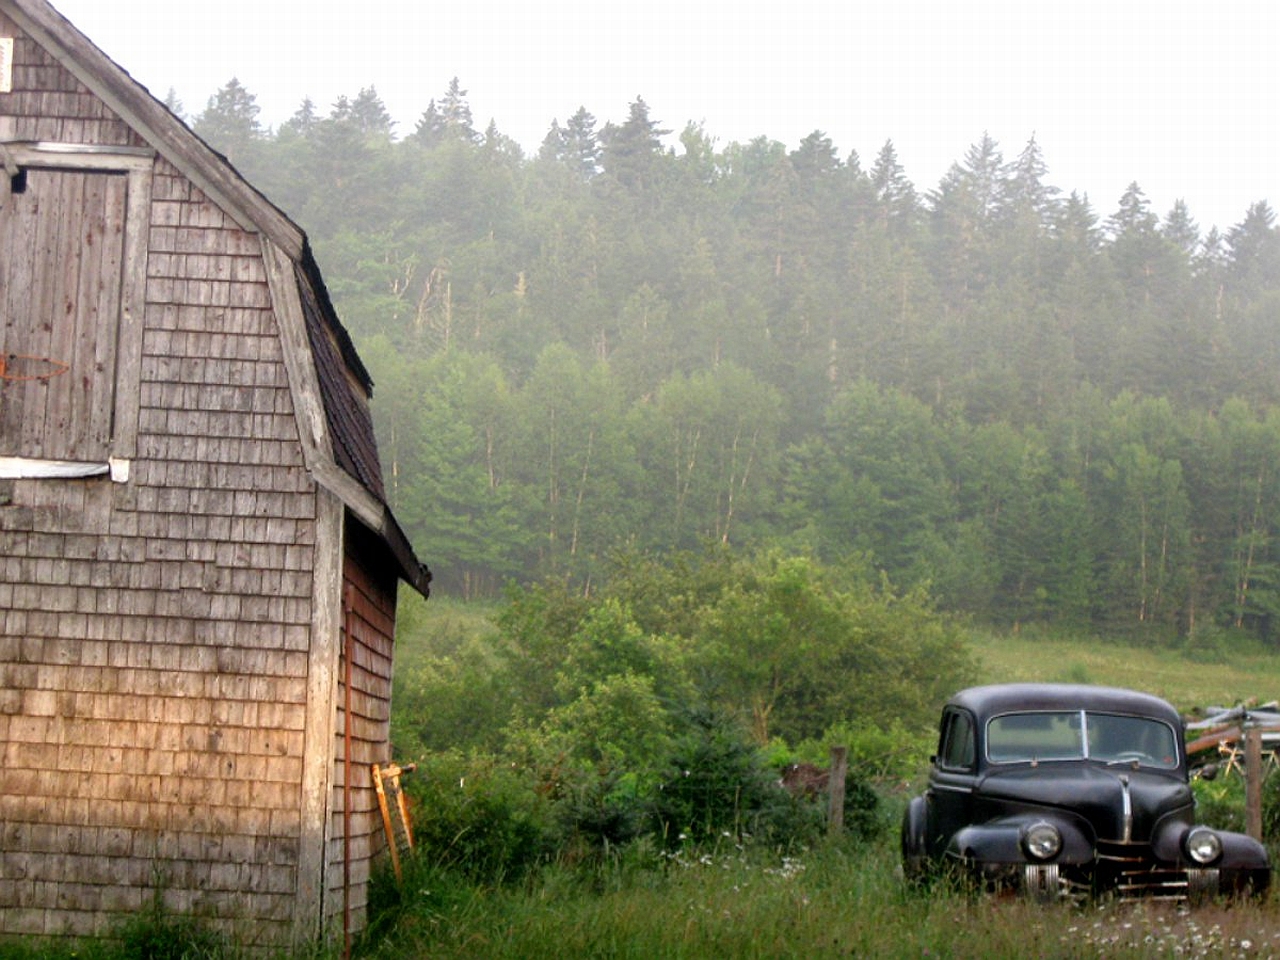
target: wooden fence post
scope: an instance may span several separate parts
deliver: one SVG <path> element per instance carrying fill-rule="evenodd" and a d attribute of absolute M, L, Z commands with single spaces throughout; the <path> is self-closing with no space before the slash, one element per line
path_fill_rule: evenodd
<path fill-rule="evenodd" d="M 837 836 L 842 832 L 845 795 L 845 783 L 847 772 L 847 746 L 833 746 L 830 751 L 830 760 L 828 782 L 828 836 Z"/>
<path fill-rule="evenodd" d="M 1262 841 L 1262 787 L 1266 773 L 1262 761 L 1262 730 L 1256 726 L 1250 726 L 1245 729 L 1246 827 L 1247 834 L 1257 840 Z"/>

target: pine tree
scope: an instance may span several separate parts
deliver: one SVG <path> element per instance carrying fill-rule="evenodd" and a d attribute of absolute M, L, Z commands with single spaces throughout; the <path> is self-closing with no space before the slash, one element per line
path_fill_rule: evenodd
<path fill-rule="evenodd" d="M 482 153 L 490 159 L 498 159 L 509 162 L 514 165 L 523 160 L 523 151 L 517 142 L 499 131 L 495 120 L 491 119 L 479 141 Z"/>
<path fill-rule="evenodd" d="M 970 146 L 965 155 L 963 166 L 963 179 L 968 192 L 971 196 L 981 220 L 986 223 L 993 222 L 998 216 L 1005 201 L 1005 163 L 997 142 L 985 131 L 980 141 Z"/>
<path fill-rule="evenodd" d="M 798 148 L 790 154 L 791 163 L 802 182 L 813 182 L 822 177 L 836 173 L 841 167 L 835 148 L 830 138 L 819 130 L 815 130 L 802 140 Z"/>
<path fill-rule="evenodd" d="M 434 146 L 439 144 L 443 138 L 443 119 L 434 99 L 432 99 L 416 125 L 415 131 L 412 136 L 413 140 L 424 146 Z"/>
<path fill-rule="evenodd" d="M 564 134 L 564 160 L 585 180 L 589 180 L 599 172 L 601 149 L 596 130 L 596 118 L 581 106 L 567 122 Z"/>
<path fill-rule="evenodd" d="M 194 120 L 193 129 L 209 144 L 226 155 L 234 166 L 254 160 L 265 134 L 257 118 L 260 110 L 255 97 L 234 77 L 207 101 L 205 110 Z"/>
<path fill-rule="evenodd" d="M 896 151 L 891 140 L 886 140 L 879 152 L 869 175 L 881 219 L 899 231 L 909 232 L 914 226 L 915 219 L 919 211 L 919 203 L 915 189 L 898 160 Z"/>
<path fill-rule="evenodd" d="M 583 180 L 591 180 L 600 170 L 601 147 L 595 130 L 596 120 L 584 107 L 580 107 L 563 128 L 554 120 L 544 140 L 539 154 L 541 158 L 564 164 Z"/>
<path fill-rule="evenodd" d="M 314 102 L 306 96 L 292 116 L 280 128 L 278 135 L 288 134 L 306 139 L 313 133 L 319 118 L 316 112 Z"/>
<path fill-rule="evenodd" d="M 1280 234 L 1275 227 L 1275 213 L 1266 201 L 1259 201 L 1250 206 L 1243 221 L 1229 230 L 1225 239 L 1229 249 L 1230 267 L 1234 282 L 1239 286 L 1250 286 L 1274 283 L 1280 263 Z"/>
<path fill-rule="evenodd" d="M 182 119 L 184 114 L 184 106 L 181 100 L 179 99 L 175 88 L 169 87 L 163 102 L 166 108 L 172 113 L 180 119 Z"/>
<path fill-rule="evenodd" d="M 654 162 L 662 153 L 661 138 L 672 131 L 660 127 L 649 115 L 649 108 L 641 96 L 630 104 L 628 119 L 620 125 L 607 124 L 602 133 L 602 164 L 605 172 L 609 174 L 619 183 L 638 192 L 654 183 Z"/>
<path fill-rule="evenodd" d="M 1011 220 L 1033 219 L 1040 225 L 1046 225 L 1056 209 L 1058 189 L 1045 183 L 1047 167 L 1036 139 L 1033 134 L 1018 156 L 1007 168 L 1004 187 L 1006 215 Z"/>
<path fill-rule="evenodd" d="M 1110 259 L 1132 305 L 1149 306 L 1153 298 L 1160 266 L 1159 262 L 1169 251 L 1158 231 L 1159 222 L 1141 188 L 1135 182 L 1130 184 L 1121 198 L 1118 209 L 1107 221 L 1107 227 L 1112 239 L 1109 249 Z"/>
<path fill-rule="evenodd" d="M 473 121 L 466 90 L 461 89 L 459 79 L 454 77 L 439 104 L 433 99 L 429 102 L 427 109 L 419 120 L 412 138 L 424 146 L 436 146 L 448 139 L 476 143 L 479 138 L 473 126 Z"/>
<path fill-rule="evenodd" d="M 448 135 L 462 140 L 475 141 L 476 137 L 471 110 L 467 99 L 467 91 L 461 89 L 458 77 L 453 77 L 440 106 L 441 117 L 444 130 Z"/>
<path fill-rule="evenodd" d="M 393 137 L 394 121 L 373 86 L 362 89 L 354 100 L 350 102 L 345 117 L 340 118 L 352 124 L 367 136 L 389 141 Z"/>
<path fill-rule="evenodd" d="M 1108 230 L 1114 238 L 1126 237 L 1130 239 L 1144 238 L 1154 234 L 1158 225 L 1158 218 L 1151 212 L 1149 202 L 1137 182 L 1131 182 L 1120 199 L 1117 212 L 1108 219 Z"/>
<path fill-rule="evenodd" d="M 1165 239 L 1182 252 L 1189 262 L 1200 245 L 1199 228 L 1192 218 L 1185 200 L 1178 199 L 1167 215 L 1161 228 L 1161 232 Z"/>

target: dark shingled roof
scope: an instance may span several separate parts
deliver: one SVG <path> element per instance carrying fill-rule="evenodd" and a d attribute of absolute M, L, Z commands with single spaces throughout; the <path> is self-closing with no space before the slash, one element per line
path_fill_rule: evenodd
<path fill-rule="evenodd" d="M 295 261 L 295 270 L 311 353 L 314 361 L 335 463 L 355 479 L 385 506 L 386 498 L 369 402 L 372 396 L 373 382 L 336 314 L 312 252 L 304 239 L 301 257 Z M 381 535 L 400 569 L 402 578 L 425 596 L 432 578 L 429 569 L 418 560 L 407 537 L 391 512 L 387 508 Z"/>
<path fill-rule="evenodd" d="M 373 384 L 329 302 L 326 288 L 308 248 L 296 269 L 310 344 L 322 393 L 335 462 L 379 499 L 385 501 L 385 494 L 369 405 Z"/>

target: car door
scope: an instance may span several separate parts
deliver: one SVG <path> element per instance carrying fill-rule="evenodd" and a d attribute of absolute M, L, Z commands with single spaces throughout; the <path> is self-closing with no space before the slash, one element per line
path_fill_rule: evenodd
<path fill-rule="evenodd" d="M 930 782 L 926 797 L 926 844 L 930 857 L 936 857 L 943 853 L 952 834 L 971 821 L 973 806 L 972 798 L 976 771 L 976 723 L 969 711 L 952 707 L 944 711 L 940 729 L 939 749 L 930 774 Z"/>

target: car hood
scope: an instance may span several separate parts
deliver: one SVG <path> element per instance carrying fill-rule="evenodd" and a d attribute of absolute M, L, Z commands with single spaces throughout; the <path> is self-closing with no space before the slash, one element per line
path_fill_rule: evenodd
<path fill-rule="evenodd" d="M 1086 819 L 1100 840 L 1149 841 L 1159 822 L 1175 812 L 1185 811 L 1189 819 L 1193 806 L 1193 797 L 1189 786 L 1173 773 L 1161 773 L 1124 766 L 1107 766 L 1087 762 L 1044 762 L 1034 766 L 1024 765 L 988 772 L 977 785 L 976 794 L 1007 810 L 1024 805 L 1040 808 L 1053 808 Z M 1126 810 L 1131 819 L 1126 830 Z"/>

